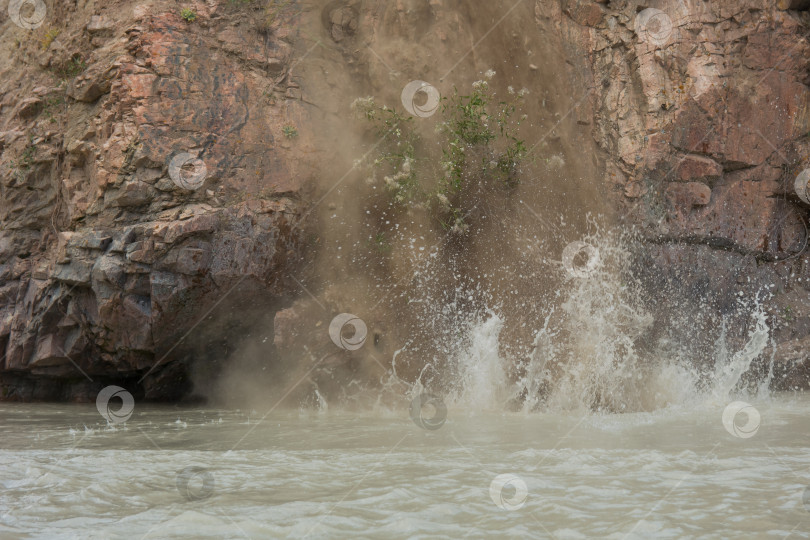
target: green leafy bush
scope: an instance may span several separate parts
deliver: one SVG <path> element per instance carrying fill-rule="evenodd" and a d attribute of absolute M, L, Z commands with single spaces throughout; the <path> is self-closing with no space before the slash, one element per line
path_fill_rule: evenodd
<path fill-rule="evenodd" d="M 517 129 L 524 117 L 516 118 L 519 104 L 526 92 L 509 89 L 509 101 L 496 100 L 488 80 L 474 82 L 470 94 L 461 94 L 455 87 L 452 95 L 441 99 L 441 119 L 436 128 L 436 140 L 417 131 L 415 119 L 384 105 L 378 105 L 372 97 L 358 98 L 352 105 L 355 115 L 373 125 L 377 143 L 359 164 L 368 170 L 370 184 L 382 183 L 391 196 L 393 204 L 425 209 L 431 212 L 446 229 L 461 233 L 468 228 L 464 220 L 467 199 L 476 197 L 483 190 L 498 186 L 508 189 L 518 184 L 518 166 L 527 153 L 525 142 L 517 136 Z M 489 79 L 495 72 L 487 72 Z"/>

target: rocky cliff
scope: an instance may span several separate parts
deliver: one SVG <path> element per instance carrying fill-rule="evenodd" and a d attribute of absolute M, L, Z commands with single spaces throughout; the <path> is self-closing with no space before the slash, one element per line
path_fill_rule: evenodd
<path fill-rule="evenodd" d="M 205 330 L 205 317 L 239 306 L 240 315 L 265 314 L 285 291 L 284 272 L 297 262 L 299 237 L 293 223 L 300 208 L 300 188 L 312 171 L 307 167 L 305 138 L 294 141 L 284 136 L 284 125 L 305 133 L 304 115 L 290 71 L 292 48 L 286 27 L 295 26 L 285 12 L 261 29 L 237 6 L 224 2 L 196 6 L 196 19 L 188 22 L 174 6 L 144 3 L 49 2 L 43 23 L 35 29 L 21 28 L 6 18 L 2 28 L 2 201 L 0 205 L 2 278 L 1 346 L 3 396 L 8 399 L 88 399 L 109 381 L 126 381 L 147 399 L 179 398 L 190 389 L 186 363 L 191 354 L 215 358 L 229 332 Z M 186 190 L 168 174 L 172 157 L 185 152 L 205 162 L 204 184 Z"/>
<path fill-rule="evenodd" d="M 679 291 L 672 305 L 700 296 L 714 308 L 701 314 L 707 324 L 732 308 L 740 290 L 752 296 L 767 288 L 776 341 L 779 387 L 807 386 L 804 343 L 810 342 L 810 257 L 807 253 L 807 207 L 792 191 L 796 176 L 810 166 L 809 13 L 801 2 L 710 1 L 522 0 L 513 5 L 452 0 L 341 0 L 305 5 L 289 0 L 214 0 L 191 2 L 34 2 L 10 4 L 0 40 L 0 336 L 2 399 L 88 400 L 105 384 L 121 383 L 140 399 L 177 399 L 200 391 L 224 368 L 249 334 L 257 371 L 276 364 L 297 314 L 283 310 L 298 298 L 308 298 L 308 263 L 319 239 L 309 223 L 336 208 L 326 198 L 342 181 L 356 155 L 344 151 L 346 109 L 354 97 L 378 93 L 396 104 L 402 86 L 413 79 L 453 82 L 494 66 L 514 87 L 528 87 L 542 148 L 565 157 L 570 175 L 588 179 L 580 197 L 606 202 L 624 222 L 640 228 L 647 249 L 638 257 L 652 290 Z"/>
<path fill-rule="evenodd" d="M 777 344 L 775 385 L 780 388 L 807 387 L 808 381 L 799 349 L 806 349 L 810 316 L 808 309 L 808 206 L 795 195 L 794 181 L 810 164 L 810 92 L 810 52 L 807 3 L 786 1 L 773 3 L 708 1 L 650 2 L 587 2 L 574 0 L 538 6 L 538 16 L 554 19 L 571 47 L 588 52 L 587 56 L 573 55 L 593 77 L 592 93 L 585 101 L 588 117 L 593 117 L 593 135 L 605 154 L 605 183 L 628 223 L 641 224 L 649 250 L 643 259 L 652 274 L 651 289 L 667 291 L 658 301 L 680 306 L 698 301 L 707 302 L 715 308 L 696 319 L 694 325 L 719 325 L 718 315 L 733 311 L 739 297 L 763 299 L 771 310 L 771 324 Z"/>

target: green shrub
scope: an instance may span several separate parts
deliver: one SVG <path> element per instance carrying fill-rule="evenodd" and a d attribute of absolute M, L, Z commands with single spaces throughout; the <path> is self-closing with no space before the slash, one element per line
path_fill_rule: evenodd
<path fill-rule="evenodd" d="M 56 76 L 64 81 L 72 78 L 83 72 L 87 67 L 85 60 L 79 56 L 76 55 L 66 60 L 61 60 L 53 63 L 48 69 Z"/>
<path fill-rule="evenodd" d="M 196 20 L 197 16 L 196 12 L 192 10 L 187 8 L 183 8 L 180 13 L 182 18 L 186 21 L 188 22 L 192 22 Z"/>
<path fill-rule="evenodd" d="M 78 57 L 73 57 L 68 63 L 66 68 L 64 71 L 66 78 L 71 78 L 76 76 L 85 70 L 87 66 L 86 62 L 82 58 Z"/>
<path fill-rule="evenodd" d="M 415 119 L 386 106 L 379 106 L 372 97 L 358 98 L 352 105 L 355 115 L 372 125 L 378 143 L 360 164 L 368 169 L 370 184 L 382 183 L 394 204 L 429 210 L 444 228 L 456 232 L 463 232 L 467 227 L 464 221 L 466 207 L 472 206 L 463 199 L 480 196 L 480 191 L 498 186 L 509 189 L 518 183 L 518 167 L 527 153 L 525 142 L 516 135 L 517 128 L 524 117 L 516 118 L 518 106 L 526 91 L 515 92 L 509 88 L 510 101 L 497 101 L 487 79 L 475 82 L 470 94 L 461 94 L 454 88 L 453 94 L 441 99 L 441 119 L 436 128 L 437 141 L 425 141 L 416 129 Z M 495 74 L 488 71 L 488 78 Z"/>
<path fill-rule="evenodd" d="M 26 174 L 33 168 L 35 155 L 37 149 L 33 142 L 33 136 L 29 136 L 29 143 L 20 155 L 18 159 L 12 160 L 13 173 L 19 182 L 24 182 Z"/>
<path fill-rule="evenodd" d="M 65 104 L 65 100 L 64 96 L 57 95 L 48 97 L 44 100 L 44 104 L 42 112 L 50 122 L 56 122 L 56 118 L 55 116 L 64 105 Z"/>

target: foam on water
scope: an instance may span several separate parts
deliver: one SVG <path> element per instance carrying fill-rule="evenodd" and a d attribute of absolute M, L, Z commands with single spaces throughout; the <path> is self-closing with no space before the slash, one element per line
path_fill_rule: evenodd
<path fill-rule="evenodd" d="M 505 321 L 496 309 L 487 309 L 461 317 L 452 323 L 455 330 L 442 335 L 455 338 L 445 349 L 452 351 L 450 366 L 452 377 L 445 394 L 449 405 L 471 410 L 501 410 L 518 408 L 526 412 L 539 411 L 639 412 L 674 407 L 694 407 L 727 402 L 733 394 L 745 392 L 740 381 L 752 365 L 767 349 L 770 336 L 765 310 L 759 301 L 740 302 L 740 310 L 747 310 L 751 329 L 745 344 L 735 351 L 724 330 L 719 333 L 709 371 L 700 367 L 701 359 L 687 349 L 662 340 L 652 346 L 640 346 L 655 322 L 653 314 L 643 307 L 642 291 L 628 271 L 630 254 L 615 238 L 592 236 L 587 239 L 598 247 L 602 262 L 599 270 L 585 277 L 572 277 L 565 282 L 556 305 L 549 305 L 544 319 L 537 322 L 533 349 L 527 357 L 516 357 L 508 353 L 501 336 Z M 767 381 L 762 381 L 754 391 L 763 397 L 767 394 Z M 466 296 L 468 291 L 456 291 L 456 297 Z M 688 317 L 683 317 L 683 325 L 692 324 Z"/>
<path fill-rule="evenodd" d="M 756 538 L 806 535 L 807 510 L 802 501 L 809 461 L 807 400 L 778 398 L 770 403 L 757 403 L 763 414 L 763 427 L 754 439 L 733 439 L 720 424 L 721 406 L 709 414 L 696 410 L 589 416 L 561 413 L 528 415 L 486 411 L 469 414 L 458 408 L 441 430 L 428 432 L 415 426 L 406 415 L 391 419 L 336 412 L 304 418 L 293 412 L 275 412 L 263 421 L 244 425 L 245 413 L 157 407 L 137 407 L 129 431 L 96 430 L 84 440 L 72 441 L 66 423 L 104 425 L 93 406 L 70 405 L 70 418 L 58 417 L 42 405 L 2 406 L 0 412 L 0 536 L 11 538 L 299 538 L 527 537 L 642 538 Z M 493 478 L 504 473 L 516 474 L 527 486 L 525 505 L 518 511 L 506 511 L 494 505 L 488 491 Z M 204 468 L 211 473 L 213 490 L 208 498 L 188 501 L 176 486 L 177 472 L 191 466 Z M 35 442 L 33 433 L 15 419 L 36 418 L 39 432 L 49 436 Z M 189 429 L 166 430 L 178 415 Z M 638 414 L 657 420 L 649 425 L 634 421 Z"/>

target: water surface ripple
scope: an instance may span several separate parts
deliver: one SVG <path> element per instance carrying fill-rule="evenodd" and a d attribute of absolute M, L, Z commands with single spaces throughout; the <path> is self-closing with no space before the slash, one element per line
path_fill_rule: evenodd
<path fill-rule="evenodd" d="M 436 431 L 419 429 L 405 412 L 365 414 L 332 411 L 325 413 L 274 412 L 260 422 L 260 413 L 140 405 L 126 424 L 108 427 L 93 406 L 0 404 L 0 538 L 99 539 L 162 538 L 614 538 L 810 538 L 810 503 L 806 509 L 802 496 L 810 481 L 810 398 L 781 395 L 755 404 L 761 415 L 761 428 L 751 438 L 735 438 L 722 424 L 723 405 L 618 415 L 561 415 L 466 412 L 450 408 L 446 424 Z M 526 485 L 523 500 L 514 482 L 493 495 L 492 480 L 507 473 Z M 179 489 L 177 475 L 186 469 L 187 487 Z"/>

